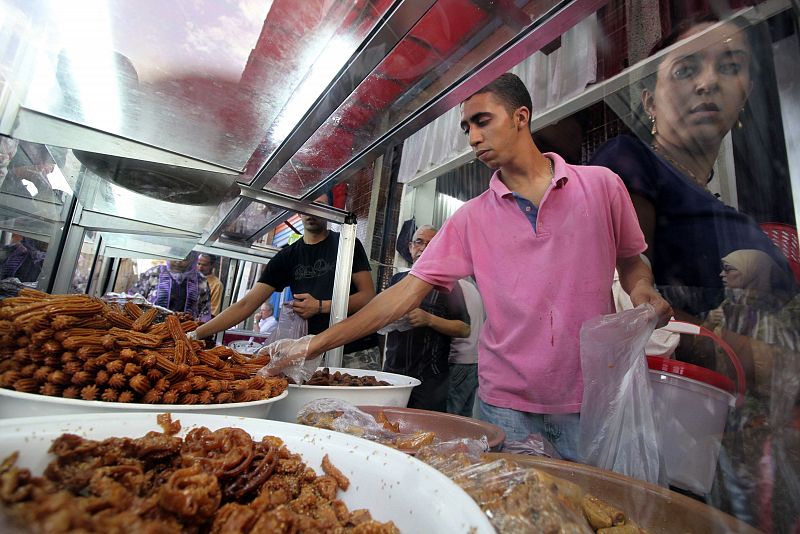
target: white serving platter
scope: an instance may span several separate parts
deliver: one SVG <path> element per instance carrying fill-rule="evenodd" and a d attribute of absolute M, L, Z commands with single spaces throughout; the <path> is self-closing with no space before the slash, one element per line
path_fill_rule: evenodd
<path fill-rule="evenodd" d="M 421 384 L 418 379 L 403 375 L 385 372 L 360 369 L 329 367 L 331 374 L 337 371 L 355 376 L 375 376 L 377 380 L 389 382 L 390 386 L 315 386 L 290 384 L 288 389 L 289 395 L 287 399 L 274 407 L 268 418 L 281 421 L 294 423 L 301 408 L 311 401 L 321 398 L 333 398 L 340 399 L 354 405 L 365 405 L 406 407 L 413 388 Z"/>
<path fill-rule="evenodd" d="M 267 418 L 274 404 L 288 397 L 288 389 L 276 397 L 257 401 L 216 404 L 158 404 L 126 403 L 99 401 L 90 401 L 19 392 L 12 390 L 0 388 L 0 419 L 24 417 L 33 417 L 66 414 L 80 414 L 104 412 L 122 413 L 139 412 L 194 412 L 245 417 Z"/>
<path fill-rule="evenodd" d="M 473 500 L 450 479 L 433 468 L 399 451 L 350 435 L 299 425 L 269 420 L 191 413 L 172 413 L 172 420 L 181 422 L 181 435 L 198 426 L 204 426 L 212 430 L 227 427 L 237 427 L 247 431 L 255 440 L 267 435 L 279 436 L 291 451 L 302 455 L 304 462 L 322 475 L 321 460 L 326 453 L 334 465 L 350 479 L 350 488 L 338 495 L 351 510 L 366 508 L 377 521 L 393 521 L 402 532 L 461 533 L 487 534 L 495 532 L 488 519 Z M 128 413 L 122 418 L 119 414 L 101 413 L 76 416 L 57 416 L 0 420 L 0 459 L 16 451 L 20 451 L 19 464 L 39 476 L 52 458 L 47 452 L 53 439 L 66 432 L 92 439 L 102 439 L 110 437 L 139 437 L 150 431 L 161 431 L 154 413 Z M 0 511 L 0 527 L 4 526 Z"/>

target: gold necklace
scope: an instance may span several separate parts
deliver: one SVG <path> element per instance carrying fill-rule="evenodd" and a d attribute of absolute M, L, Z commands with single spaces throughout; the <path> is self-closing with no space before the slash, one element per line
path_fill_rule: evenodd
<path fill-rule="evenodd" d="M 694 172 L 678 162 L 671 157 L 661 148 L 654 141 L 651 145 L 652 149 L 659 154 L 677 169 L 692 179 L 696 183 L 702 187 L 707 191 L 709 190 L 707 185 L 711 178 L 702 182 L 698 179 Z"/>

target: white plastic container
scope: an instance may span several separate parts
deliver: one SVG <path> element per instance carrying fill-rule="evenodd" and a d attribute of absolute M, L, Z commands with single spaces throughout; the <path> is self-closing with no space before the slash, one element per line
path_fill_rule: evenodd
<path fill-rule="evenodd" d="M 194 427 L 201 426 L 214 430 L 225 427 L 238 427 L 249 433 L 253 439 L 259 440 L 265 435 L 279 436 L 292 452 L 300 454 L 306 464 L 320 474 L 322 457 L 327 454 L 334 465 L 348 477 L 351 483 L 349 489 L 338 494 L 351 510 L 367 508 L 373 518 L 383 522 L 392 520 L 402 532 L 466 533 L 483 534 L 495 533 L 490 523 L 477 504 L 459 487 L 442 473 L 402 452 L 347 434 L 293 424 L 264 420 L 213 415 L 180 413 L 172 415 L 173 421 L 180 421 L 183 435 Z M 154 413 L 130 413 L 124 415 L 104 413 L 69 416 L 12 419 L 0 420 L 0 459 L 20 450 L 19 465 L 31 469 L 34 475 L 40 475 L 52 457 L 47 453 L 52 440 L 66 432 L 93 439 L 104 439 L 110 437 L 141 437 L 149 431 L 161 431 Z M 9 525 L 3 524 L 4 516 L 0 511 L 0 531 L 9 532 Z"/>
<path fill-rule="evenodd" d="M 194 412 L 244 417 L 267 418 L 273 406 L 277 403 L 288 397 L 288 390 L 276 397 L 258 401 L 218 404 L 159 404 L 125 403 L 71 399 L 21 392 L 0 388 L 0 419 L 45 416 L 65 414 L 78 414 L 110 412 L 126 416 L 131 412 Z"/>
<path fill-rule="evenodd" d="M 668 479 L 672 485 L 703 495 L 711 490 L 717 465 L 722 436 L 730 408 L 735 404 L 735 398 L 732 394 L 700 381 L 662 371 L 650 369 L 650 374 L 654 406 L 654 417 L 658 431 Z"/>
<path fill-rule="evenodd" d="M 289 393 L 288 397 L 274 408 L 270 413 L 269 418 L 281 421 L 295 423 L 297 414 L 304 405 L 313 400 L 321 398 L 335 398 L 343 400 L 355 405 L 367 405 L 401 407 L 406 407 L 413 388 L 421 384 L 420 380 L 410 377 L 392 373 L 359 369 L 329 367 L 331 373 L 339 372 L 349 374 L 353 376 L 375 376 L 377 380 L 389 382 L 391 386 L 301 386 L 290 384 L 288 389 Z"/>

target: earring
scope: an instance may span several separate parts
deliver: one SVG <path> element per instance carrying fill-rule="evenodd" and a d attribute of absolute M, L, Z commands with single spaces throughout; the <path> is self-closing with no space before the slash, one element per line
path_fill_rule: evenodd
<path fill-rule="evenodd" d="M 649 115 L 649 119 L 651 124 L 651 128 L 650 132 L 653 137 L 655 137 L 658 132 L 657 130 L 656 119 L 654 115 Z"/>
<path fill-rule="evenodd" d="M 739 116 L 737 119 L 736 127 L 740 130 L 743 126 L 742 119 L 742 115 L 744 112 L 744 107 L 741 108 Z"/>

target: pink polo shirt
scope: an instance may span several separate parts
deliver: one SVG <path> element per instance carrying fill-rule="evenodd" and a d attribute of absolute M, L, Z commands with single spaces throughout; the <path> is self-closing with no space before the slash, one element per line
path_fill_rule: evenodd
<path fill-rule="evenodd" d="M 611 289 L 616 258 L 635 256 L 644 251 L 646 246 L 631 200 L 620 178 L 605 167 L 568 165 L 559 155 L 548 153 L 554 165 L 554 179 L 540 203 L 535 232 L 497 171 L 492 177 L 489 190 L 462 206 L 443 226 L 414 265 L 411 274 L 437 287 L 449 290 L 458 279 L 473 274 L 483 299 L 487 318 L 479 342 L 479 392 L 481 399 L 492 405 L 535 413 L 572 413 L 580 411 L 583 386 L 580 363 L 579 330 L 586 319 L 614 312 Z"/>

